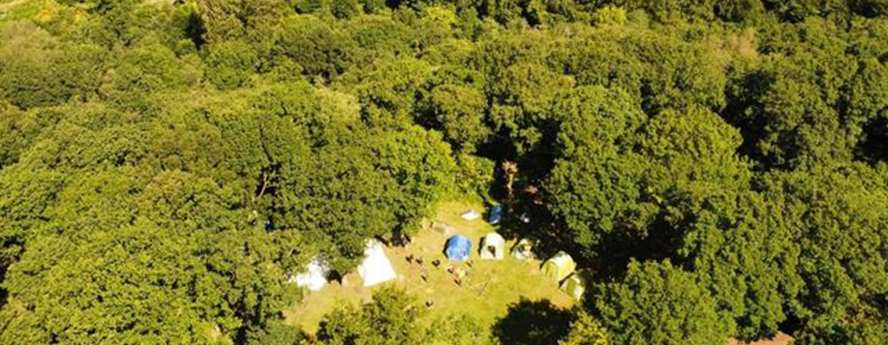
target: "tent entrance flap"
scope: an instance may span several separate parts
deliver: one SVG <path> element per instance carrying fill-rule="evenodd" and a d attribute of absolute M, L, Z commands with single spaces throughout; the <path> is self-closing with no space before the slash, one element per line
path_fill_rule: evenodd
<path fill-rule="evenodd" d="M 501 260 L 504 258 L 505 250 L 505 241 L 502 236 L 494 232 L 492 232 L 484 236 L 481 241 L 480 256 L 483 259 L 488 259 Z"/>

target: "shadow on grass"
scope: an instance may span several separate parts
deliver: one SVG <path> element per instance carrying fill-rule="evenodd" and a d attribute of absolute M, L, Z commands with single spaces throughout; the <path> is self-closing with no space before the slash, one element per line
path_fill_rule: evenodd
<path fill-rule="evenodd" d="M 511 304 L 507 315 L 497 321 L 492 327 L 492 335 L 499 339 L 501 344 L 526 345 L 554 345 L 569 332 L 573 315 L 569 310 L 558 308 L 548 300 L 533 301 L 523 298 L 517 303 Z"/>

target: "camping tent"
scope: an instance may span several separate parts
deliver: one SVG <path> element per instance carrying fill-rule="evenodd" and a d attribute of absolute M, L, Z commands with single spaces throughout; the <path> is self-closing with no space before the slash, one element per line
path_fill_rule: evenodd
<path fill-rule="evenodd" d="M 320 291 L 327 283 L 327 278 L 330 272 L 330 269 L 324 261 L 316 257 L 311 260 L 307 267 L 307 271 L 290 278 L 288 282 L 295 283 L 299 286 L 306 288 L 311 291 Z"/>
<path fill-rule="evenodd" d="M 501 206 L 496 206 L 492 208 L 492 209 L 488 219 L 488 223 L 492 225 L 496 225 L 498 224 L 502 221 L 503 213 L 503 207 Z"/>
<path fill-rule="evenodd" d="M 576 300 L 581 300 L 586 288 L 586 283 L 591 280 L 590 278 L 591 276 L 590 272 L 586 270 L 578 270 L 569 276 L 561 285 L 561 290 L 562 290 L 571 296 Z"/>
<path fill-rule="evenodd" d="M 390 261 L 386 256 L 381 243 L 375 240 L 370 240 L 366 245 L 364 253 L 364 260 L 358 268 L 358 272 L 364 282 L 363 286 L 368 287 L 372 286 L 395 279 L 396 275 Z"/>
<path fill-rule="evenodd" d="M 576 264 L 568 254 L 562 251 L 560 251 L 542 265 L 542 271 L 545 276 L 557 281 L 561 281 L 572 273 L 576 269 Z"/>
<path fill-rule="evenodd" d="M 505 242 L 502 236 L 494 232 L 490 232 L 481 239 L 480 254 L 481 259 L 494 259 L 499 260 L 503 259 L 504 255 L 504 246 Z"/>
<path fill-rule="evenodd" d="M 534 255 L 532 251 L 533 244 L 530 240 L 526 239 L 522 239 L 512 248 L 511 253 L 512 257 L 521 260 L 529 260 L 534 258 Z"/>
<path fill-rule="evenodd" d="M 448 240 L 446 244 L 445 250 L 445 254 L 450 261 L 467 261 L 470 256 L 471 247 L 471 243 L 469 239 L 463 236 L 459 235 L 455 235 Z"/>

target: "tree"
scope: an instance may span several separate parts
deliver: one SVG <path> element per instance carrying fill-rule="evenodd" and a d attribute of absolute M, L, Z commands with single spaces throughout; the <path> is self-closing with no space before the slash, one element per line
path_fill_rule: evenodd
<path fill-rule="evenodd" d="M 577 320 L 572 323 L 570 333 L 563 339 L 558 342 L 558 345 L 607 345 L 611 344 L 610 338 L 606 329 L 604 329 L 598 321 L 585 312 L 581 311 L 577 313 Z"/>
<path fill-rule="evenodd" d="M 592 313 L 598 317 L 611 334 L 615 343 L 631 345 L 655 343 L 660 344 L 715 344 L 724 342 L 727 337 L 727 327 L 716 311 L 715 302 L 706 289 L 697 285 L 692 274 L 673 267 L 668 261 L 664 263 L 630 263 L 625 278 L 615 282 L 596 285 L 589 301 Z"/>
<path fill-rule="evenodd" d="M 338 309 L 325 317 L 320 326 L 318 333 L 318 339 L 321 343 L 331 345 L 359 344 L 376 345 L 415 344 L 421 341 L 424 332 L 417 322 L 422 315 L 424 311 L 412 297 L 397 288 L 391 287 L 386 287 L 374 293 L 372 301 L 360 307 L 350 306 Z"/>
<path fill-rule="evenodd" d="M 474 152 L 477 146 L 487 141 L 491 133 L 491 129 L 486 125 L 487 98 L 483 91 L 483 76 L 474 70 L 450 65 L 433 72 L 426 85 L 420 92 L 421 99 L 418 103 L 420 116 L 416 121 L 427 127 L 440 130 L 455 149 L 469 153 Z"/>
<path fill-rule="evenodd" d="M 309 76 L 319 76 L 328 81 L 342 73 L 352 66 L 354 57 L 357 49 L 352 38 L 341 31 L 336 29 L 329 24 L 318 19 L 310 18 L 293 18 L 285 20 L 282 26 L 282 32 L 272 50 L 273 55 L 283 59 L 291 59 L 296 63 L 303 67 L 305 74 Z"/>
<path fill-rule="evenodd" d="M 854 318 L 877 310 L 871 319 L 882 319 L 878 298 L 886 293 L 886 281 L 888 276 L 884 267 L 886 260 L 883 253 L 886 234 L 884 223 L 887 219 L 881 206 L 886 200 L 885 190 L 875 186 L 885 179 L 884 167 L 875 169 L 858 164 L 851 165 L 823 166 L 807 171 L 767 175 L 764 194 L 779 203 L 785 211 L 784 220 L 793 239 L 800 247 L 798 272 L 804 285 L 796 300 L 788 300 L 796 317 L 809 321 L 815 329 L 853 323 Z"/>
<path fill-rule="evenodd" d="M 547 207 L 572 233 L 575 243 L 579 244 L 585 256 L 594 257 L 600 252 L 597 248 L 605 235 L 623 231 L 641 233 L 645 231 L 650 216 L 656 212 L 656 204 L 645 199 L 644 191 L 639 185 L 647 165 L 640 156 L 631 151 L 633 137 L 645 120 L 644 115 L 624 92 L 596 87 L 584 87 L 576 90 L 560 100 L 553 108 L 564 118 L 558 140 L 560 154 L 544 185 L 547 191 Z"/>
<path fill-rule="evenodd" d="M 701 287 L 708 287 L 717 304 L 717 310 L 737 324 L 736 336 L 750 340 L 775 334 L 780 323 L 785 321 L 792 312 L 785 302 L 796 299 L 804 287 L 799 271 L 799 260 L 800 248 L 786 225 L 782 205 L 769 201 L 757 192 L 746 191 L 736 194 L 715 192 L 705 197 L 703 205 L 684 226 L 687 230 L 682 239 L 682 244 L 679 254 L 688 270 L 697 274 Z"/>
<path fill-rule="evenodd" d="M 181 89 L 189 83 L 186 72 L 186 68 L 170 49 L 158 44 L 150 44 L 117 51 L 117 56 L 103 80 L 103 84 L 99 90 L 104 99 L 114 102 L 125 108 L 142 108 L 147 106 L 145 99 L 153 93 L 162 90 L 172 90 Z"/>
<path fill-rule="evenodd" d="M 744 151 L 764 168 L 796 169 L 800 167 L 827 164 L 832 161 L 848 162 L 854 158 L 855 149 L 864 137 L 865 128 L 869 126 L 870 135 L 875 134 L 885 106 L 878 91 L 886 81 L 884 66 L 872 62 L 874 44 L 868 37 L 880 29 L 861 24 L 852 36 L 825 20 L 811 18 L 800 24 L 779 26 L 774 30 L 782 30 L 762 49 L 773 53 L 745 77 L 743 92 L 737 99 L 735 108 L 725 114 L 729 122 L 741 128 L 745 140 Z"/>
<path fill-rule="evenodd" d="M 394 211 L 399 224 L 392 230 L 396 233 L 403 233 L 411 236 L 420 230 L 420 220 L 426 216 L 430 216 L 433 211 L 430 207 L 454 190 L 455 181 L 452 175 L 456 165 L 451 156 L 450 147 L 444 143 L 440 134 L 433 131 L 427 131 L 417 126 L 413 126 L 402 131 L 391 133 L 380 133 L 381 143 L 373 148 L 377 161 L 377 169 L 386 172 L 396 184 L 400 190 L 399 206 Z"/>
<path fill-rule="evenodd" d="M 423 343 L 433 344 L 444 343 L 455 345 L 491 345 L 495 343 L 491 337 L 490 330 L 482 325 L 479 321 L 470 315 L 459 314 L 447 315 L 443 317 L 435 319 L 427 329 L 426 336 Z"/>
<path fill-rule="evenodd" d="M 219 89 L 232 89 L 237 88 L 246 83 L 248 78 L 256 71 L 258 63 L 258 58 L 252 47 L 242 41 L 225 41 L 208 47 L 209 52 L 205 62 L 211 67 L 207 72 L 208 79 Z"/>
<path fill-rule="evenodd" d="M 285 13 L 285 2 L 270 0 L 200 0 L 196 2 L 202 25 L 205 31 L 205 41 L 211 44 L 222 42 L 229 39 L 245 38 L 249 41 L 258 42 L 264 42 L 274 39 L 274 31 L 282 20 Z"/>
<path fill-rule="evenodd" d="M 634 243 L 649 241 L 644 250 L 635 252 L 629 248 L 620 248 L 626 256 L 647 255 L 663 258 L 674 254 L 676 247 L 675 238 L 685 231 L 681 224 L 685 218 L 694 218 L 705 196 L 720 190 L 732 191 L 741 190 L 750 183 L 751 173 L 748 165 L 739 158 L 736 151 L 740 144 L 740 134 L 714 114 L 704 109 L 693 108 L 685 112 L 665 111 L 646 122 L 643 115 L 633 107 L 625 94 L 608 95 L 600 90 L 596 94 L 588 93 L 585 103 L 564 102 L 569 106 L 563 114 L 577 114 L 563 122 L 559 142 L 562 154 L 547 178 L 548 207 L 573 233 L 575 241 L 591 259 L 601 252 L 615 251 L 599 247 L 606 237 Z"/>
<path fill-rule="evenodd" d="M 97 46 L 86 43 L 72 43 L 60 42 L 45 31 L 30 23 L 15 23 L 3 29 L 0 35 L 0 87 L 0 93 L 6 100 L 20 108 L 26 109 L 36 107 L 63 104 L 76 97 L 87 97 L 95 93 L 99 86 L 105 51 Z"/>
<path fill-rule="evenodd" d="M 430 66 L 422 60 L 411 58 L 397 58 L 389 60 L 378 60 L 374 63 L 363 68 L 353 70 L 341 76 L 338 82 L 347 85 L 352 85 L 353 93 L 357 95 L 362 107 L 362 116 L 365 121 L 376 126 L 407 127 L 415 110 L 415 102 L 421 87 L 425 84 L 431 72 Z"/>

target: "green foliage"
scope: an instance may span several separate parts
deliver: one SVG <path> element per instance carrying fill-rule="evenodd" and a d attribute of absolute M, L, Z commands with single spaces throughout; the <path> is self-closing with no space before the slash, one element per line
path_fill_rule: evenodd
<path fill-rule="evenodd" d="M 459 191 L 466 195 L 473 196 L 479 196 L 485 199 L 489 197 L 488 192 L 490 186 L 494 179 L 495 164 L 490 160 L 475 156 L 466 154 L 458 154 L 456 157 L 456 169 L 454 178 Z"/>
<path fill-rule="evenodd" d="M 99 85 L 103 61 L 103 55 L 107 53 L 95 45 L 60 42 L 46 32 L 30 23 L 15 23 L 4 29 L 0 36 L 0 93 L 8 101 L 21 108 L 55 105 L 65 103 L 76 97 L 85 98 L 95 93 Z"/>
<path fill-rule="evenodd" d="M 597 25 L 623 25 L 627 22 L 627 18 L 625 9 L 615 6 L 607 5 L 595 11 L 593 18 L 593 22 Z"/>
<path fill-rule="evenodd" d="M 225 41 L 208 47 L 209 53 L 205 60 L 209 67 L 207 73 L 207 77 L 218 89 L 232 89 L 237 88 L 243 85 L 257 68 L 258 62 L 258 57 L 254 50 L 247 44 L 241 41 Z"/>
<path fill-rule="evenodd" d="M 855 147 L 859 145 L 866 125 L 880 118 L 885 106 L 878 91 L 885 80 L 884 64 L 873 64 L 868 36 L 874 33 L 872 27 L 861 26 L 853 36 L 844 33 L 833 24 L 822 20 L 811 19 L 782 33 L 781 37 L 767 44 L 769 49 L 780 53 L 769 56 L 755 72 L 749 73 L 745 93 L 739 97 L 740 111 L 728 115 L 729 120 L 745 129 L 751 156 L 757 159 L 766 167 L 786 167 L 813 166 L 832 161 L 848 161 L 853 158 Z M 871 85 L 866 92 L 859 88 L 861 84 Z"/>
<path fill-rule="evenodd" d="M 443 317 L 435 320 L 428 328 L 424 343 L 435 344 L 470 345 L 479 345 L 496 344 L 491 337 L 490 330 L 484 327 L 475 319 L 469 315 L 447 315 Z"/>
<path fill-rule="evenodd" d="M 246 344 L 255 345 L 299 345 L 304 343 L 306 337 L 297 327 L 281 322 L 274 322 L 264 328 L 260 328 L 248 334 Z"/>
<path fill-rule="evenodd" d="M 628 96 L 618 90 L 609 91 L 601 88 L 591 88 L 558 104 L 561 113 L 569 118 L 562 123 L 559 144 L 562 152 L 545 184 L 549 194 L 548 208 L 572 231 L 576 241 L 590 257 L 594 257 L 603 238 L 620 233 L 643 240 L 655 223 L 669 226 L 676 231 L 682 231 L 681 221 L 685 217 L 693 218 L 702 196 L 724 188 L 741 189 L 748 185 L 751 174 L 748 167 L 735 153 L 741 142 L 739 133 L 711 112 L 701 109 L 692 109 L 687 113 L 666 110 L 648 121 L 633 105 Z"/>
<path fill-rule="evenodd" d="M 374 148 L 378 169 L 387 173 L 397 185 L 400 205 L 395 212 L 399 225 L 394 229 L 413 236 L 420 228 L 419 222 L 423 217 L 431 215 L 431 206 L 453 191 L 455 183 L 453 176 L 455 165 L 448 145 L 442 142 L 441 134 L 415 126 L 402 131 L 383 136 L 381 145 Z"/>
<path fill-rule="evenodd" d="M 556 105 L 556 109 L 566 117 L 559 138 L 562 153 L 545 184 L 550 199 L 548 203 L 550 210 L 561 219 L 573 233 L 577 243 L 590 250 L 599 243 L 603 234 L 615 232 L 618 226 L 633 227 L 621 221 L 631 215 L 649 214 L 655 206 L 643 200 L 639 184 L 645 164 L 637 155 L 630 153 L 632 136 L 639 128 L 645 116 L 628 100 L 628 96 L 618 90 L 608 90 L 600 88 L 582 88 L 572 96 L 566 97 Z"/>
<path fill-rule="evenodd" d="M 152 44 L 119 51 L 114 63 L 106 73 L 99 91 L 101 95 L 108 100 L 130 108 L 139 108 L 145 106 L 144 100 L 149 94 L 162 90 L 175 90 L 185 86 L 188 82 L 186 70 L 180 60 L 176 58 L 175 54 L 166 47 L 158 44 Z"/>
<path fill-rule="evenodd" d="M 361 14 L 362 6 L 361 2 L 357 0 L 330 0 L 330 11 L 333 16 L 340 19 L 346 19 L 355 17 L 360 14 Z"/>
<path fill-rule="evenodd" d="M 506 320 L 488 331 L 468 316 L 455 316 L 424 330 L 421 309 L 400 291 L 384 289 L 370 305 L 343 309 L 330 317 L 319 340 L 282 323 L 281 309 L 297 300 L 297 288 L 284 282 L 313 256 L 323 256 L 343 275 L 354 269 L 368 239 L 414 234 L 435 203 L 450 196 L 508 205 L 506 227 L 517 214 L 530 214 L 531 224 L 520 224 L 520 235 L 540 239 L 540 250 L 567 250 L 596 275 L 585 312 L 556 311 L 553 323 L 531 327 L 512 342 L 580 344 L 721 344 L 728 335 L 750 341 L 790 324 L 800 344 L 885 344 L 886 332 L 888 145 L 888 3 L 882 0 L 593 0 L 386 1 L 346 0 L 49 1 L 4 1 L 0 14 L 0 343 L 292 344 L 302 342 L 388 344 L 432 342 L 488 343 L 518 321 Z M 504 162 L 517 164 L 517 172 L 505 171 Z"/>
<path fill-rule="evenodd" d="M 715 5 L 715 13 L 718 17 L 729 21 L 742 22 L 742 21 L 753 22 L 759 19 L 765 11 L 764 3 L 760 0 L 727 0 L 725 1 L 718 1 Z"/>
<path fill-rule="evenodd" d="M 362 115 L 366 121 L 373 125 L 384 126 L 395 126 L 407 122 L 414 110 L 416 98 L 420 88 L 424 85 L 431 71 L 430 66 L 423 61 L 411 58 L 397 58 L 380 61 L 363 69 L 356 69 L 341 77 L 340 82 L 349 85 L 353 85 L 354 91 L 358 96 L 362 106 Z"/>
<path fill-rule="evenodd" d="M 603 328 L 600 323 L 587 313 L 579 311 L 577 320 L 572 323 L 570 332 L 565 339 L 559 340 L 558 345 L 607 345 L 611 344 L 610 337 L 606 329 Z"/>
<path fill-rule="evenodd" d="M 273 39 L 276 28 L 280 23 L 285 12 L 284 8 L 285 2 L 273 0 L 196 0 L 197 9 L 204 32 L 204 40 L 210 44 L 238 38 L 245 38 L 249 41 L 259 42 Z"/>
<path fill-rule="evenodd" d="M 871 303 L 878 303 L 869 296 L 884 296 L 886 288 L 885 258 L 883 250 L 886 233 L 882 224 L 887 219 L 881 206 L 886 200 L 885 191 L 874 186 L 884 181 L 885 168 L 874 169 L 858 164 L 849 166 L 821 167 L 805 172 L 782 173 L 767 177 L 768 195 L 774 195 L 786 211 L 784 219 L 790 232 L 804 255 L 799 257 L 799 273 L 806 285 L 797 300 L 795 313 L 800 317 L 825 320 L 831 324 L 847 319 L 858 304 L 862 310 Z"/>
<path fill-rule="evenodd" d="M 761 336 L 770 336 L 778 329 L 778 325 L 785 320 L 790 311 L 785 301 L 795 299 L 803 288 L 803 282 L 798 274 L 800 249 L 783 220 L 783 209 L 777 204 L 770 203 L 757 193 L 749 192 L 730 194 L 715 192 L 706 198 L 704 205 L 687 227 L 680 253 L 687 261 L 688 266 L 699 275 L 699 281 L 709 287 L 721 313 L 734 320 L 738 328 L 736 334 L 745 339 L 756 339 Z"/>
<path fill-rule="evenodd" d="M 327 23 L 315 18 L 293 18 L 285 21 L 282 26 L 282 32 L 273 49 L 275 55 L 291 59 L 303 67 L 306 74 L 310 76 L 320 75 L 325 78 L 332 78 L 342 73 L 350 66 L 356 48 L 353 40 L 342 32 L 333 28 Z"/>
<path fill-rule="evenodd" d="M 421 93 L 422 99 L 419 103 L 421 117 L 417 120 L 425 125 L 442 131 L 448 141 L 458 149 L 467 152 L 473 152 L 477 145 L 484 142 L 489 138 L 491 130 L 484 122 L 487 109 L 487 98 L 482 89 L 483 78 L 480 74 L 469 69 L 449 65 L 438 70 L 432 75 Z"/>
<path fill-rule="evenodd" d="M 318 339 L 321 343 L 331 345 L 359 344 L 376 345 L 414 344 L 419 343 L 423 336 L 423 330 L 416 321 L 424 313 L 424 309 L 410 296 L 405 292 L 392 287 L 386 287 L 374 293 L 372 301 L 360 307 L 350 306 L 336 310 L 325 318 L 318 332 Z"/>
<path fill-rule="evenodd" d="M 595 313 L 612 335 L 615 343 L 632 345 L 653 343 L 662 344 L 713 344 L 723 342 L 727 334 L 726 326 L 717 314 L 714 301 L 707 291 L 696 283 L 692 274 L 673 267 L 669 262 L 640 264 L 634 262 L 629 265 L 625 278 L 619 281 L 596 286 L 592 306 Z"/>

